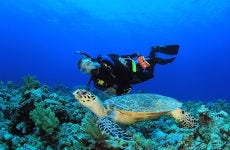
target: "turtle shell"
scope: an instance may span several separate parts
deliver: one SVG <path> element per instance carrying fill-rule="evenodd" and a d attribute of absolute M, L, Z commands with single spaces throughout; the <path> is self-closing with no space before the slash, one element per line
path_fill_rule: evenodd
<path fill-rule="evenodd" d="M 161 95 L 155 94 L 149 94 L 146 93 L 142 94 L 130 94 L 119 96 L 113 97 L 104 101 L 104 104 L 105 108 L 113 109 L 117 109 L 125 111 L 138 112 L 157 112 L 155 113 L 162 112 L 166 112 L 174 110 L 182 106 L 182 103 L 173 98 Z"/>

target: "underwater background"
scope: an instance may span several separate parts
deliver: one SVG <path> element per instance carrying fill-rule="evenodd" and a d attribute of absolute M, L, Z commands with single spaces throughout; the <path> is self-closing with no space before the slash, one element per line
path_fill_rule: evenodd
<path fill-rule="evenodd" d="M 229 39 L 230 29 L 230 0 L 146 0 L 142 1 L 134 0 L 96 0 L 0 0 L 0 7 L 0 141 L 0 150 L 44 150 L 94 150 L 111 149 L 118 150 L 122 149 L 129 150 L 164 150 L 168 149 L 191 150 L 230 150 L 230 94 L 229 90 L 230 80 L 230 43 Z M 133 93 L 154 93 L 169 96 L 184 102 L 182 109 L 190 113 L 195 117 L 197 125 L 194 129 L 186 128 L 169 116 L 163 116 L 159 119 L 146 121 L 127 126 L 121 126 L 127 134 L 134 140 L 128 141 L 102 134 L 96 124 L 98 117 L 75 100 L 72 92 L 79 88 L 84 88 L 90 77 L 78 70 L 77 63 L 82 56 L 73 52 L 82 51 L 88 53 L 91 57 L 96 57 L 100 54 L 132 54 L 136 52 L 148 56 L 152 46 L 161 45 L 180 44 L 180 49 L 175 61 L 164 66 L 157 65 L 155 69 L 155 78 L 133 86 Z M 112 96 L 91 87 L 91 91 L 103 101 Z"/>
<path fill-rule="evenodd" d="M 6 81 L 10 80 L 20 84 L 23 77 L 28 74 L 36 76 L 43 83 L 49 84 L 62 83 L 70 87 L 80 84 L 86 84 L 90 76 L 80 73 L 77 67 L 77 62 L 82 56 L 73 53 L 77 50 L 83 51 L 94 57 L 103 54 L 115 53 L 120 54 L 130 54 L 138 52 L 146 56 L 149 54 L 151 46 L 157 45 L 178 44 L 180 45 L 179 53 L 175 61 L 169 65 L 156 67 L 155 78 L 144 83 L 134 86 L 134 90 L 140 90 L 168 95 L 181 99 L 201 99 L 207 101 L 219 98 L 230 99 L 229 84 L 230 86 L 230 61 L 229 57 L 230 53 L 229 49 L 230 45 L 229 39 L 230 29 L 230 2 L 227 0 L 205 0 L 201 1 L 189 0 L 185 1 L 181 0 L 147 0 L 142 2 L 137 0 L 131 0 L 127 1 L 115 0 L 108 1 L 102 0 L 95 1 L 87 0 L 34 0 L 30 1 L 24 0 L 9 0 L 0 2 L 0 16 L 1 20 L 0 29 L 0 45 L 1 49 L 0 62 L 0 79 Z"/>

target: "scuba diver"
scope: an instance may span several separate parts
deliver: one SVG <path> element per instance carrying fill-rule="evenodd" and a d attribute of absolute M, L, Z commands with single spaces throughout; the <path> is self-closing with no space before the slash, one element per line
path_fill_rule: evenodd
<path fill-rule="evenodd" d="M 178 52 L 179 45 L 169 45 L 165 46 L 156 46 L 152 47 L 149 56 L 145 57 L 136 53 L 129 55 L 118 55 L 116 54 L 100 55 L 96 58 L 91 58 L 87 53 L 77 51 L 76 53 L 85 55 L 78 62 L 78 67 L 81 72 L 88 74 L 91 76 L 87 84 L 86 89 L 89 89 L 91 81 L 95 82 L 94 83 L 94 87 L 98 89 L 106 92 L 111 95 L 120 95 L 129 93 L 132 89 L 131 84 L 135 84 L 143 82 L 148 80 L 154 77 L 154 69 L 156 64 L 164 65 L 173 62 Z M 173 57 L 168 59 L 158 57 L 157 54 L 159 53 L 165 54 Z"/>

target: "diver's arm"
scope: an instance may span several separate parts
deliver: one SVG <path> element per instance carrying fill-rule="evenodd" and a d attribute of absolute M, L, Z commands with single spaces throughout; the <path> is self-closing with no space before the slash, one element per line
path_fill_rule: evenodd
<path fill-rule="evenodd" d="M 130 85 L 129 85 L 121 85 L 123 86 L 119 86 L 117 89 L 117 95 L 129 94 L 127 93 L 131 92 L 132 88 Z"/>

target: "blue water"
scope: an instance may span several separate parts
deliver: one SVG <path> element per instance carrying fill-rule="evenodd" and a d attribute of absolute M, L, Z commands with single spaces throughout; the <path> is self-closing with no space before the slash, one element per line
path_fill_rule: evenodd
<path fill-rule="evenodd" d="M 129 54 L 137 51 L 145 55 L 149 53 L 151 46 L 155 45 L 180 44 L 180 51 L 175 62 L 164 66 L 156 66 L 155 78 L 146 82 L 134 86 L 134 91 L 143 90 L 147 92 L 153 92 L 175 97 L 184 100 L 201 100 L 208 101 L 220 98 L 230 100 L 230 94 L 229 90 L 230 80 L 230 43 L 229 39 L 230 29 L 230 0 L 204 0 L 200 1 L 192 0 L 147 0 L 143 1 L 133 0 L 121 1 L 123 0 L 99 0 L 95 1 L 85 0 L 11 0 L 1 1 L 0 3 L 0 47 L 1 51 L 0 60 L 0 79 L 5 81 L 10 80 L 16 83 L 20 83 L 23 77 L 28 74 L 36 76 L 43 83 L 51 85 L 60 82 L 70 86 L 81 85 L 85 85 L 90 76 L 81 73 L 76 66 L 77 60 L 82 57 L 73 53 L 74 51 L 79 50 L 84 51 L 95 57 L 99 54 L 117 53 L 120 54 Z"/>

